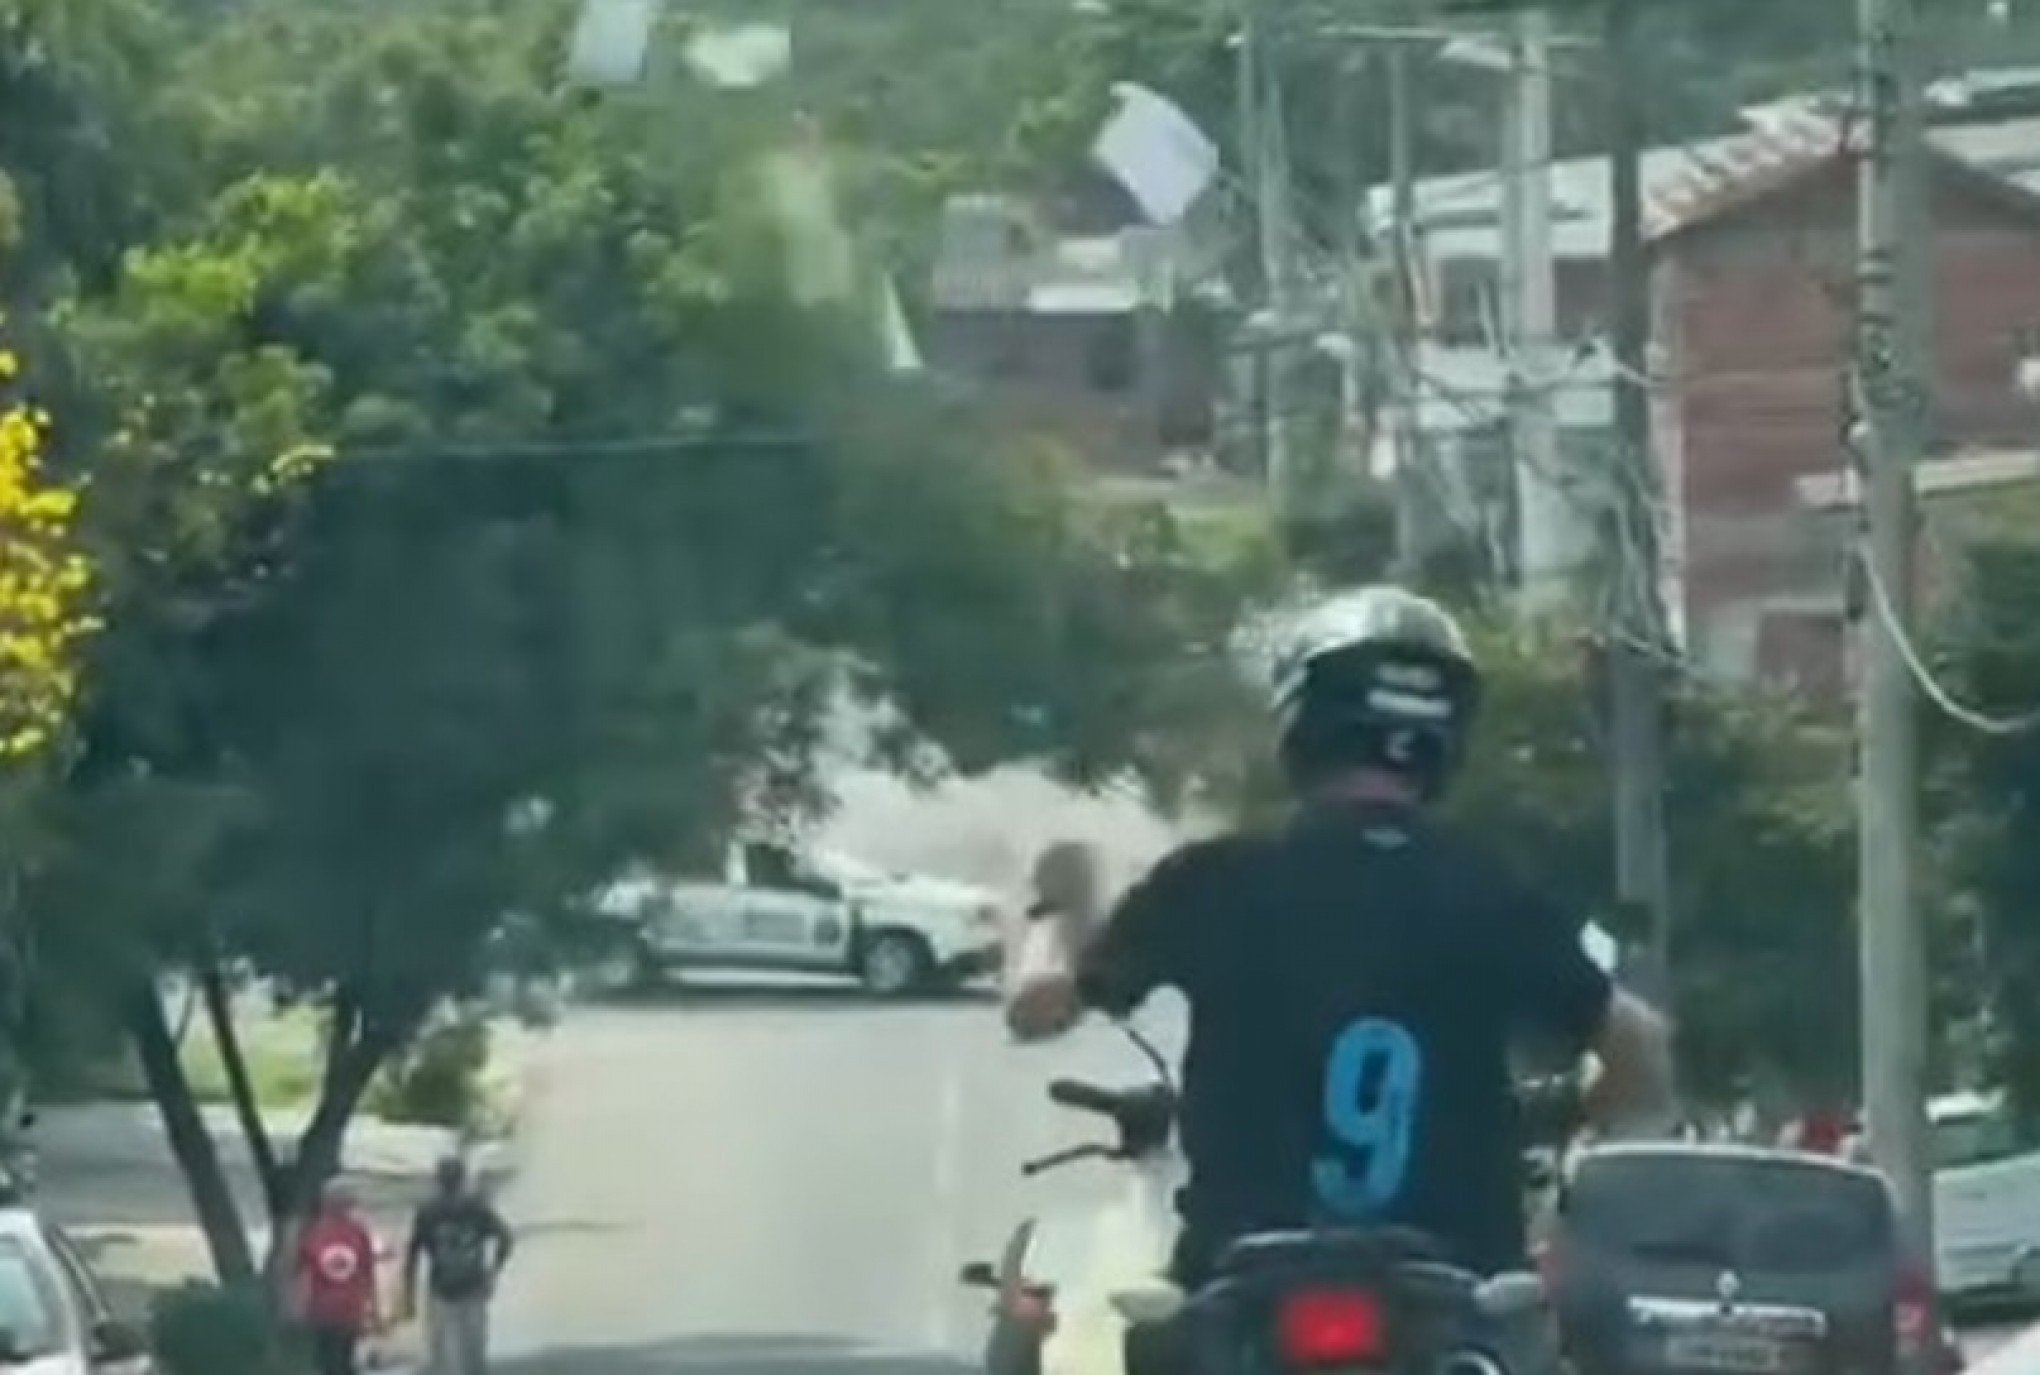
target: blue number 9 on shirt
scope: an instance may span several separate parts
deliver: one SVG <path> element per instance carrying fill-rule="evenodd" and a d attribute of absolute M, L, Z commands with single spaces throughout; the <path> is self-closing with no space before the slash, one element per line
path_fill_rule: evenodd
<path fill-rule="evenodd" d="M 1335 1038 L 1326 1066 L 1323 1088 L 1324 1127 L 1341 1149 L 1321 1155 L 1313 1162 L 1312 1177 L 1318 1204 L 1342 1220 L 1363 1221 L 1378 1214 L 1398 1200 L 1406 1178 L 1423 1068 L 1421 1047 L 1403 1025 L 1369 1017 L 1351 1023 Z"/>

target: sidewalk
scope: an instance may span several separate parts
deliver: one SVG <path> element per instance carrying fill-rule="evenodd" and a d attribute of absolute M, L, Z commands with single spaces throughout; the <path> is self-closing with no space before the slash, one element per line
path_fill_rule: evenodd
<path fill-rule="evenodd" d="M 151 1102 L 104 1102 L 43 1109 L 32 1135 L 40 1163 L 35 1203 L 73 1235 L 103 1278 L 117 1307 L 139 1316 L 153 1290 L 211 1274 L 209 1253 L 193 1218 L 189 1195 Z M 446 1128 L 392 1124 L 363 1116 L 349 1128 L 343 1165 L 385 1247 L 400 1248 L 410 1212 L 426 1194 L 436 1162 L 461 1147 L 457 1134 Z M 211 1105 L 202 1109 L 259 1259 L 268 1246 L 266 1221 L 252 1158 L 231 1108 Z M 496 1077 L 504 1078 L 519 1111 L 527 1088 L 530 1035 L 514 1028 L 498 1028 Z M 509 1140 L 477 1144 L 469 1153 L 485 1180 L 497 1185 L 515 1166 Z M 287 1150 L 306 1122 L 309 1110 L 267 1114 L 272 1140 Z"/>

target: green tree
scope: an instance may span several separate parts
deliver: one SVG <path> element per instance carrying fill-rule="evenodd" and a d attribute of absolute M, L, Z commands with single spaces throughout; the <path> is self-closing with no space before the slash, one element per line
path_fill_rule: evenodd
<path fill-rule="evenodd" d="M 1982 1027 L 1979 1069 L 1989 1082 L 2005 1086 L 2017 1110 L 2031 1122 L 2040 1116 L 2040 931 L 2033 914 L 2040 873 L 2032 840 L 2040 815 L 2040 728 L 2000 734 L 1978 732 L 1935 711 L 1929 736 L 1946 769 L 1939 821 L 1944 924 L 1941 929 L 1943 968 L 1971 979 L 1946 1011 Z M 2032 613 L 2032 591 L 2040 574 L 2040 543 L 2031 534 L 2031 502 L 2008 509 L 1959 556 L 1951 608 L 1940 620 L 1945 678 L 1955 696 L 1969 704 L 2006 704 L 2006 713 L 2030 710 L 2040 674 L 2040 629 Z"/>
<path fill-rule="evenodd" d="M 956 769 L 1031 756 L 1079 777 L 1186 774 L 1180 739 L 1151 730 L 1203 690 L 1166 652 L 1229 621 L 1234 580 L 1206 572 L 1166 521 L 1072 508 L 1054 455 L 1018 453 L 952 399 L 878 367 L 871 329 L 849 308 L 798 300 L 761 157 L 784 145 L 786 121 L 679 81 L 592 102 L 557 76 L 569 4 L 445 1 L 395 10 L 260 6 L 218 18 L 159 95 L 160 123 L 199 185 L 103 291 L 81 286 L 59 312 L 80 400 L 75 462 L 92 470 L 91 537 L 104 556 L 107 631 L 91 661 L 84 748 L 58 817 L 63 842 L 37 882 L 41 919 L 116 936 L 117 955 L 84 972 L 126 1026 L 191 1181 L 223 1277 L 244 1278 L 254 1263 L 167 1036 L 155 973 L 184 968 L 205 987 L 273 1215 L 285 1219 L 333 1165 L 366 1083 L 439 1001 L 467 980 L 487 938 L 509 911 L 556 912 L 624 861 L 677 861 L 738 816 L 800 812 L 817 801 L 814 767 L 833 706 L 847 694 L 890 712 L 884 757 L 903 765 L 934 745 Z M 330 1054 L 309 1129 L 290 1151 L 271 1141 L 236 1060 L 220 973 L 241 959 L 326 1008 Z M 540 801 L 544 826 L 513 825 Z"/>

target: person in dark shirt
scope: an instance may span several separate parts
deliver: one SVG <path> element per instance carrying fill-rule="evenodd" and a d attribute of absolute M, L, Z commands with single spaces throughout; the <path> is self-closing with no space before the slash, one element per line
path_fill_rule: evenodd
<path fill-rule="evenodd" d="M 1179 848 L 1125 894 L 1102 927 L 1091 920 L 1097 883 L 1084 847 L 1059 847 L 1038 870 L 1040 898 L 1007 994 L 1007 1023 L 1021 1040 L 1060 1035 L 1087 1009 L 1123 1017 L 1163 985 L 1186 994 L 1192 1021 L 1183 1069 L 1181 1139 L 1188 1166 L 1177 1277 L 1194 1284 L 1225 1242 L 1255 1231 L 1317 1225 L 1399 1224 L 1425 1232 L 1461 1264 L 1490 1274 L 1525 1262 L 1520 1177 L 1522 1134 L 1510 1070 L 1511 1047 L 1528 1037 L 1601 1061 L 1585 1107 L 1598 1120 L 1664 1104 L 1670 1092 L 1666 1030 L 1653 1012 L 1615 986 L 1582 946 L 1582 926 L 1515 882 L 1486 852 L 1427 815 L 1458 765 L 1479 697 L 1479 676 L 1459 626 L 1439 605 L 1394 587 L 1370 587 L 1327 602 L 1303 621 L 1276 669 L 1281 761 L 1301 803 L 1289 824 L 1267 834 L 1235 834 Z"/>
<path fill-rule="evenodd" d="M 406 1253 L 401 1296 L 407 1313 L 414 1311 L 422 1266 L 428 1294 L 426 1317 L 427 1369 L 434 1375 L 485 1375 L 487 1368 L 488 1307 L 501 1272 L 515 1247 L 512 1233 L 497 1211 L 471 1188 L 465 1161 L 449 1156 L 437 1168 L 435 1193 L 415 1214 Z"/>

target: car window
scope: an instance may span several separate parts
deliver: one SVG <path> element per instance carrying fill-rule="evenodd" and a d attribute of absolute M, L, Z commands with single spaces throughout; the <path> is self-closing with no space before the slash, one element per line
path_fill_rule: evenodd
<path fill-rule="evenodd" d="M 0 1237 L 0 1358 L 27 1359 L 57 1354 L 65 1349 L 70 1329 L 55 1278 L 47 1265 L 16 1238 Z"/>
<path fill-rule="evenodd" d="M 2025 1138 L 2008 1112 L 1994 1110 L 1948 1117 L 1931 1124 L 1932 1145 L 1935 1168 L 1945 1169 L 1990 1162 L 2033 1150 L 2033 1143 Z"/>
<path fill-rule="evenodd" d="M 1663 1154 L 1587 1159 L 1574 1178 L 1566 1204 L 1567 1227 L 1637 1258 L 1677 1264 L 1797 1273 L 1862 1262 L 1892 1253 L 1896 1244 L 1890 1197 L 1876 1178 L 1796 1161 L 1729 1156 Z"/>
<path fill-rule="evenodd" d="M 751 843 L 746 846 L 746 866 L 751 886 L 769 889 L 789 889 L 796 886 L 796 866 L 790 853 L 781 846 L 763 843 Z"/>

